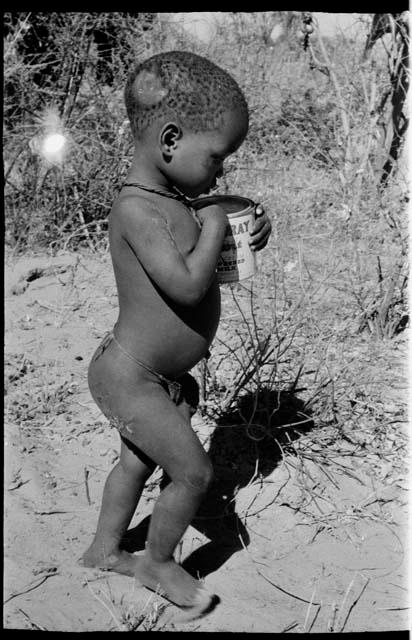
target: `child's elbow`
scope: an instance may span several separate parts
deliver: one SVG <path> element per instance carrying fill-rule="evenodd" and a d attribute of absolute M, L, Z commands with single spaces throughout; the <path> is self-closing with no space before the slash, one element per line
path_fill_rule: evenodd
<path fill-rule="evenodd" d="M 173 297 L 175 301 L 179 304 L 183 306 L 194 307 L 198 305 L 204 297 L 207 291 L 201 288 L 190 283 L 180 287 L 175 290 Z"/>
<path fill-rule="evenodd" d="M 188 287 L 186 290 L 181 292 L 180 299 L 180 303 L 185 306 L 194 307 L 198 305 L 205 296 L 206 291 Z"/>

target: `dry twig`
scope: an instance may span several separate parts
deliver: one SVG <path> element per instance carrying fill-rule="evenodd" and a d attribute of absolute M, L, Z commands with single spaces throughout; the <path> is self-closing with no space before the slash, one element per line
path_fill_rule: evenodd
<path fill-rule="evenodd" d="M 89 486 L 88 481 L 89 471 L 86 466 L 85 468 L 84 466 L 84 477 L 85 485 L 86 497 L 89 505 L 91 505 L 91 502 L 89 490 Z"/>
<path fill-rule="evenodd" d="M 344 629 L 346 625 L 352 611 L 358 602 L 360 598 L 364 592 L 369 582 L 369 578 L 367 578 L 361 590 L 356 598 L 355 598 L 350 606 L 346 615 L 340 626 L 339 630 L 340 634 Z M 342 611 L 348 595 L 353 585 L 356 575 L 350 584 L 345 594 L 344 599 L 341 606 Z"/>
<path fill-rule="evenodd" d="M 47 631 L 47 629 L 36 623 L 32 621 L 28 614 L 23 610 L 20 608 L 18 608 L 18 612 L 19 611 L 23 614 L 30 624 L 32 628 L 42 631 Z"/>
<path fill-rule="evenodd" d="M 46 574 L 38 581 L 35 584 L 30 586 L 30 582 L 27 588 L 22 591 L 12 593 L 5 601 L 4 599 L 4 604 L 19 596 L 29 592 L 37 588 L 43 584 L 48 578 L 54 576 L 59 575 L 57 571 L 53 570 L 53 571 Z"/>

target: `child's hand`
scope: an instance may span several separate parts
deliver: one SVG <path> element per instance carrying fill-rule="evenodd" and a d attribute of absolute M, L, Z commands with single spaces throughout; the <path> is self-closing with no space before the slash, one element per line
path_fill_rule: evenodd
<path fill-rule="evenodd" d="M 222 207 L 215 204 L 203 207 L 200 209 L 196 210 L 196 215 L 202 225 L 208 220 L 214 220 L 220 225 L 226 227 L 228 223 L 228 219 L 226 214 Z"/>
<path fill-rule="evenodd" d="M 257 204 L 255 208 L 255 218 L 250 233 L 249 245 L 252 251 L 259 251 L 265 247 L 269 239 L 272 229 L 272 225 L 270 220 L 261 204 Z"/>

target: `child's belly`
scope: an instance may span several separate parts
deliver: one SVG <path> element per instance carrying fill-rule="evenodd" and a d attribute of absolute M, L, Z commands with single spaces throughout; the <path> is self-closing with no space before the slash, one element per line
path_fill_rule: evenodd
<path fill-rule="evenodd" d="M 119 298 L 120 314 L 115 329 L 115 335 L 124 348 L 132 355 L 166 377 L 174 378 L 189 370 L 208 354 L 208 350 L 217 330 L 220 316 L 220 293 L 218 284 L 214 282 L 202 301 L 195 307 L 180 307 L 166 303 L 162 298 L 156 297 L 133 307 L 127 304 Z"/>

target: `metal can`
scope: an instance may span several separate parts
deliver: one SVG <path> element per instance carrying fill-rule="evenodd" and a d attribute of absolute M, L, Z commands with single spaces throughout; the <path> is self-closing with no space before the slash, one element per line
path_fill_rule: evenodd
<path fill-rule="evenodd" d="M 257 269 L 255 252 L 250 249 L 249 242 L 249 233 L 255 217 L 255 204 L 251 199 L 233 195 L 215 195 L 198 199 L 195 204 L 195 208 L 198 209 L 215 204 L 220 206 L 226 213 L 228 220 L 228 224 L 220 258 L 217 267 L 217 275 L 219 283 L 233 283 L 247 279 L 255 275 Z"/>

